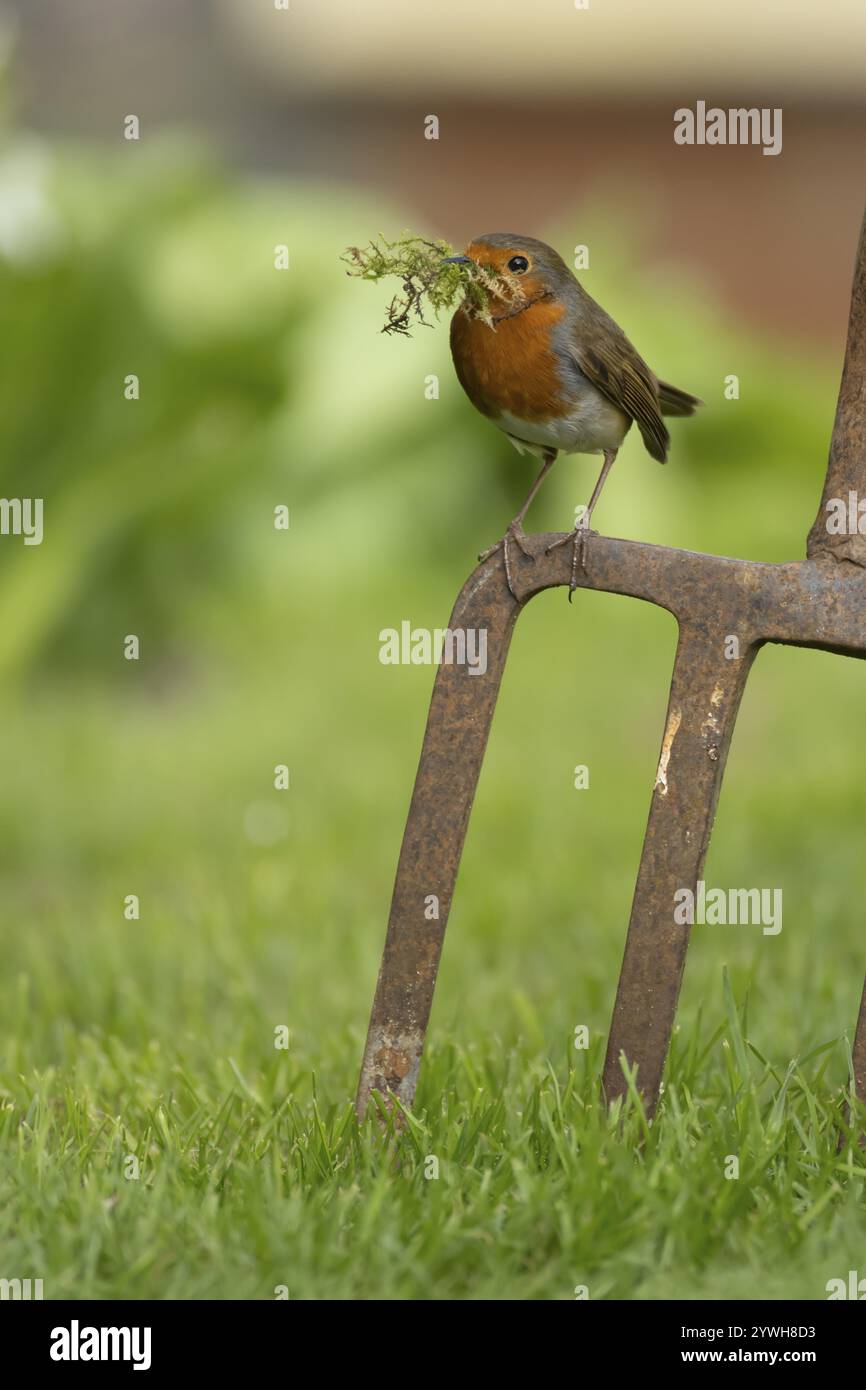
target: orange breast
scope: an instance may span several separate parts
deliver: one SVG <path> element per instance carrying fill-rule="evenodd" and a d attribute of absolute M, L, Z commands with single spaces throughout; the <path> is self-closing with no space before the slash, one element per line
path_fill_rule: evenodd
<path fill-rule="evenodd" d="M 565 406 L 555 355 L 551 347 L 551 331 L 564 313 L 563 305 L 546 300 L 499 322 L 493 328 L 458 309 L 451 322 L 451 351 L 458 379 L 469 398 L 480 412 L 494 418 L 504 411 L 527 421 L 543 420 L 561 412 Z"/>

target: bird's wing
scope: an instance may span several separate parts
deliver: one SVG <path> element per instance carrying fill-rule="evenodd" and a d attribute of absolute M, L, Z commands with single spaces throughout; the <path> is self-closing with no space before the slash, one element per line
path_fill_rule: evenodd
<path fill-rule="evenodd" d="M 662 418 L 656 382 L 651 372 L 613 320 L 609 320 L 609 325 L 603 334 L 592 334 L 572 345 L 572 354 L 578 367 L 597 389 L 622 411 L 636 421 L 650 456 L 661 462 L 666 461 L 670 437 Z"/>

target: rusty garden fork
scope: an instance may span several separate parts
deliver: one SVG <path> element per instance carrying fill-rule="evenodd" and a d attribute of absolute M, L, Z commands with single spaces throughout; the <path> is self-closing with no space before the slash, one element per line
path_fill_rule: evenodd
<path fill-rule="evenodd" d="M 866 224 L 864 220 L 856 262 L 845 360 L 821 506 L 808 538 L 805 561 L 765 565 L 594 535 L 578 586 L 631 596 L 660 605 L 677 617 L 679 636 L 662 744 L 607 1047 L 602 1086 L 609 1103 L 626 1091 L 622 1058 L 634 1069 L 648 1116 L 655 1111 L 676 1010 L 690 929 L 674 921 L 674 893 L 688 886 L 694 894 L 703 869 L 734 724 L 751 665 L 761 645 L 770 642 L 816 648 L 853 657 L 866 657 L 866 535 L 827 533 L 826 518 L 829 499 L 866 498 Z M 444 936 L 468 822 L 515 622 L 526 603 L 542 590 L 569 583 L 571 566 L 565 547 L 547 554 L 556 534 L 527 537 L 530 556 L 516 556 L 513 571 L 519 598 L 509 592 L 501 552 L 479 565 L 460 592 L 450 620 L 450 630 L 487 629 L 488 666 L 483 675 L 456 664 L 439 666 L 401 853 L 356 1100 L 357 1114 L 363 1115 L 372 1089 L 412 1106 Z M 864 986 L 853 1051 L 855 1090 L 866 1101 L 866 990 Z M 429 894 L 439 896 L 439 919 L 428 921 L 423 910 Z M 738 637 L 739 657 L 730 659 L 726 638 Z"/>

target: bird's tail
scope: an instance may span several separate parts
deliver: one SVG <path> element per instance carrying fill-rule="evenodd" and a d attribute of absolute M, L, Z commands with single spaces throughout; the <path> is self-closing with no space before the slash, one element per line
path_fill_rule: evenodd
<path fill-rule="evenodd" d="M 658 392 L 662 416 L 690 416 L 694 413 L 697 407 L 703 405 L 703 401 L 693 395 L 662 381 L 658 381 Z"/>

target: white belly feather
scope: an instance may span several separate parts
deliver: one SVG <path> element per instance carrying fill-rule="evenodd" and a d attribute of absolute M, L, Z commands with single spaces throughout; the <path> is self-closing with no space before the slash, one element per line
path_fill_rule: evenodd
<path fill-rule="evenodd" d="M 524 421 L 504 410 L 497 416 L 496 423 L 507 435 L 519 452 L 529 452 L 540 455 L 546 448 L 555 448 L 566 453 L 599 453 L 620 447 L 630 424 L 628 417 L 593 387 L 589 387 L 575 404 L 569 415 L 544 421 Z"/>

